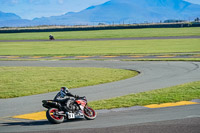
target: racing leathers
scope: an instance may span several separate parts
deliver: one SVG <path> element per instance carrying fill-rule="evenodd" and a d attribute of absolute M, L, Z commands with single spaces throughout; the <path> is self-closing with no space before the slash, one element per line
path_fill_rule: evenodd
<path fill-rule="evenodd" d="M 79 96 L 71 94 L 70 92 L 65 93 L 61 91 L 60 92 L 59 91 L 55 97 L 54 96 L 54 101 L 56 101 L 64 105 L 64 109 L 68 111 L 72 111 L 73 109 L 74 100 L 70 99 L 70 97 L 74 97 L 75 98 L 79 97 Z"/>

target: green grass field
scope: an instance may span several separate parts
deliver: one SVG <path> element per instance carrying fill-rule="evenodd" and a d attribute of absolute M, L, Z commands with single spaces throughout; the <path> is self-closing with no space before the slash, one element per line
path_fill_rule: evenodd
<path fill-rule="evenodd" d="M 6 34 L 4 33 L 0 33 L 0 40 L 28 40 L 33 39 L 31 40 L 39 39 L 41 40 L 48 39 L 49 34 L 53 34 L 56 39 L 79 39 L 98 38 L 119 38 L 138 37 L 150 37 L 169 36 L 200 36 L 200 27 L 195 27 L 193 28 L 154 28 L 134 29 L 128 29 L 110 30 L 106 30 L 86 31 L 76 31 L 56 32 L 45 32 L 25 33 L 10 33 Z"/>
<path fill-rule="evenodd" d="M 124 70 L 120 69 L 98 68 L 82 68 L 60 67 L 0 67 L 0 76 L 1 74 L 0 83 L 0 98 L 7 98 L 24 96 L 50 92 L 55 91 L 59 91 L 60 87 L 62 86 L 66 86 L 70 88 L 74 88 L 99 84 L 116 81 L 132 77 L 137 75 L 138 73 L 134 71 Z"/>
<path fill-rule="evenodd" d="M 110 99 L 91 102 L 88 104 L 90 105 L 95 109 L 108 109 L 125 107 L 138 106 L 142 106 L 152 104 L 156 104 L 172 102 L 184 101 L 188 101 L 194 99 L 200 99 L 200 81 L 196 82 L 188 83 L 185 84 L 171 87 L 145 92 L 134 94 L 130 94 L 125 96 L 112 98 Z"/>
<path fill-rule="evenodd" d="M 171 39 L 169 40 L 163 39 L 161 40 L 133 40 L 111 41 L 82 41 L 48 42 L 0 42 L 0 55 L 6 55 L 35 56 L 33 55 L 42 56 L 69 56 L 74 55 L 72 56 L 81 55 L 124 55 L 145 54 L 176 53 L 199 52 L 200 50 L 200 39 Z"/>

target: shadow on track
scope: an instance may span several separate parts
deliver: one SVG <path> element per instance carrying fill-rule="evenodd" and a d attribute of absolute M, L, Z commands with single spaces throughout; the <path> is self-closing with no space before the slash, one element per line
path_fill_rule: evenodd
<path fill-rule="evenodd" d="M 49 125 L 53 125 L 55 124 L 51 124 L 48 120 L 44 120 L 40 121 L 35 121 L 21 122 L 11 122 L 1 123 L 2 126 L 36 126 Z M 62 122 L 64 123 L 68 123 L 69 121 L 69 123 L 73 122 L 84 121 L 84 119 L 78 119 L 74 120 L 69 120 Z"/>
<path fill-rule="evenodd" d="M 3 126 L 33 126 L 44 125 L 48 125 L 52 124 L 50 123 L 46 120 L 42 121 L 38 121 L 24 122 L 12 122 L 2 123 Z"/>

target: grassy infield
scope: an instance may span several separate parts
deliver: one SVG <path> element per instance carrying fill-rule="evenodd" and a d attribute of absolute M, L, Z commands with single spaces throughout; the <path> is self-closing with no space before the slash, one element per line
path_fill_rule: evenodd
<path fill-rule="evenodd" d="M 183 53 L 196 52 L 200 51 L 200 49 L 199 45 L 200 39 L 174 39 L 168 40 L 162 39 L 164 40 L 134 40 L 112 41 L 78 41 L 72 42 L 74 41 L 66 42 L 12 42 L 0 42 L 0 55 L 9 55 L 32 56 L 70 56 L 91 55 L 123 55 L 146 54 L 154 54 L 179 53 Z"/>
<path fill-rule="evenodd" d="M 153 55 L 158 55 L 162 54 L 166 55 L 171 54 L 175 55 L 178 53 L 186 54 L 200 51 L 199 42 L 200 39 L 176 39 L 168 40 L 162 39 L 164 40 L 134 40 L 112 41 L 79 41 L 57 42 L 0 42 L 0 55 L 8 55 L 31 56 L 70 56 L 93 55 Z M 115 30 L 111 30 L 89 31 L 81 31 L 59 32 L 52 32 L 56 39 L 94 38 L 112 38 L 135 37 L 143 37 L 166 36 L 196 36 L 200 35 L 200 30 L 199 26 L 194 28 L 168 28 L 146 29 L 137 29 Z M 18 40 L 41 39 L 48 39 L 48 35 L 51 33 L 41 32 L 36 33 L 20 33 L 0 34 L 0 40 Z M 199 61 L 199 58 L 184 58 L 180 59 L 170 58 L 168 59 L 164 58 L 164 60 L 186 60 Z M 159 59 L 135 59 L 138 60 L 161 60 Z M 3 60 L 9 60 L 7 59 L 0 59 Z"/>
<path fill-rule="evenodd" d="M 181 85 L 156 90 L 145 92 L 134 94 L 130 94 L 125 96 L 113 98 L 105 100 L 95 101 L 90 103 L 90 105 L 96 109 L 107 109 L 124 107 L 139 106 L 147 105 L 152 104 L 156 104 L 172 102 L 184 101 L 188 101 L 194 99 L 199 99 L 200 97 L 200 82 L 191 82 L 193 83 L 189 83 Z"/>
<path fill-rule="evenodd" d="M 22 55 L 20 56 L 29 55 L 31 56 L 36 55 L 41 56 L 72 55 L 123 55 L 146 54 L 159 54 L 183 52 L 185 53 L 194 52 L 199 52 L 200 48 L 199 43 L 200 39 L 176 39 L 174 40 L 147 40 L 143 41 L 139 40 L 129 41 L 101 41 L 95 42 L 91 41 L 81 42 L 12 42 L 0 42 L 0 55 Z M 0 81 L 0 98 L 16 97 L 20 96 L 29 95 L 48 92 L 57 90 L 57 88 L 66 84 L 71 88 L 97 84 L 101 83 L 110 82 L 130 77 L 136 75 L 136 73 L 123 70 L 101 69 L 101 70 L 94 68 L 52 68 L 18 67 L 14 68 L 10 67 L 0 67 L 1 78 Z M 125 107 L 137 105 L 145 105 L 153 103 L 157 103 L 174 102 L 184 100 L 189 100 L 197 98 L 200 98 L 200 82 L 191 83 L 182 85 L 158 90 L 125 96 L 107 100 L 96 101 L 90 103 L 95 109 Z M 125 30 L 117 30 L 97 31 L 87 31 L 65 32 L 59 32 L 51 33 L 58 39 L 87 38 L 95 38 L 136 37 L 159 36 L 173 36 L 196 35 L 200 35 L 200 28 L 178 28 L 174 29 L 147 29 Z M 0 39 L 3 40 L 10 39 L 8 40 L 35 39 L 45 39 L 49 33 L 21 33 L 15 34 L 0 34 Z M 14 85 L 16 89 L 12 89 Z M 93 71 L 91 76 L 91 70 Z M 105 77 L 106 74 L 109 77 Z"/>
<path fill-rule="evenodd" d="M 79 87 L 95 85 L 97 84 L 111 82 L 128 78 L 132 77 L 137 75 L 137 72 L 126 70 L 119 69 L 101 68 L 81 68 L 61 67 L 0 67 L 0 72 L 1 76 L 0 81 L 0 98 L 6 98 L 17 97 L 36 94 L 45 93 L 55 91 L 59 91 L 60 87 L 62 86 L 66 86 L 70 88 L 75 88 Z"/>

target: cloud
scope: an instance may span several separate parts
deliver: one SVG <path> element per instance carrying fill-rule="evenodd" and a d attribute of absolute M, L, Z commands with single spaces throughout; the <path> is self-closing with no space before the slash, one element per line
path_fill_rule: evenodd
<path fill-rule="evenodd" d="M 200 1 L 198 0 L 184 0 L 195 4 L 200 4 Z"/>
<path fill-rule="evenodd" d="M 41 5 L 46 5 L 50 3 L 50 0 L 29 0 L 29 2 L 23 2 L 27 4 L 30 3 L 28 4 Z"/>
<path fill-rule="evenodd" d="M 12 0 L 11 2 L 12 4 L 16 4 L 20 1 L 16 0 Z"/>
<path fill-rule="evenodd" d="M 58 0 L 59 5 L 60 4 L 63 4 L 64 2 L 64 0 Z"/>

